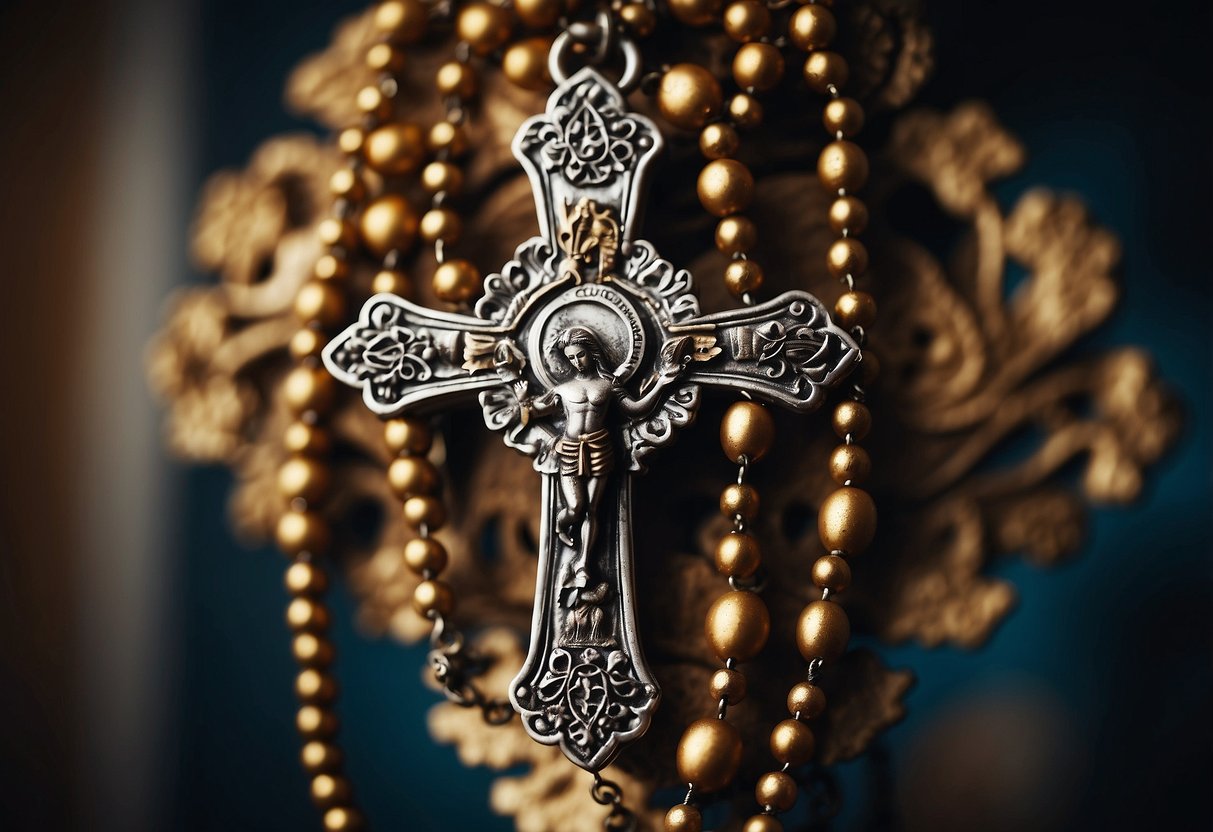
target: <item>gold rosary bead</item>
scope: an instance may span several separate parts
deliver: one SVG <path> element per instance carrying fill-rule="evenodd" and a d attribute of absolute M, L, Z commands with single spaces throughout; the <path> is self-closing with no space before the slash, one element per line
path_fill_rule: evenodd
<path fill-rule="evenodd" d="M 748 818 L 742 828 L 741 832 L 783 832 L 784 828 L 781 822 L 773 816 L 768 814 L 757 814 Z"/>
<path fill-rule="evenodd" d="M 395 41 L 402 43 L 414 43 L 424 35 L 428 21 L 428 8 L 419 0 L 389 0 L 378 5 L 374 17 L 374 26 Z"/>
<path fill-rule="evenodd" d="M 619 12 L 620 19 L 637 37 L 644 38 L 652 34 L 656 27 L 657 23 L 656 15 L 648 6 L 643 3 L 634 2 L 623 5 Z"/>
<path fill-rule="evenodd" d="M 452 195 L 456 195 L 462 190 L 463 180 L 463 174 L 460 168 L 453 164 L 443 161 L 435 161 L 426 165 L 421 174 L 421 182 L 426 191 L 431 194 L 442 192 Z"/>
<path fill-rule="evenodd" d="M 395 418 L 384 422 L 384 435 L 387 448 L 394 454 L 424 455 L 431 449 L 433 438 L 432 431 L 426 422 L 416 418 Z"/>
<path fill-rule="evenodd" d="M 385 194 L 370 202 L 362 213 L 359 223 L 360 232 L 364 245 L 377 256 L 382 257 L 392 250 L 404 251 L 410 248 L 416 236 L 418 220 L 415 213 L 405 198 L 398 194 Z"/>
<path fill-rule="evenodd" d="M 796 639 L 798 648 L 805 660 L 810 662 L 817 658 L 832 661 L 840 657 L 845 651 L 850 638 L 850 623 L 844 610 L 838 605 L 830 601 L 818 600 L 809 603 L 801 613 L 797 623 Z"/>
<path fill-rule="evenodd" d="M 302 665 L 314 667 L 324 667 L 331 663 L 334 656 L 334 647 L 328 640 L 311 633 L 301 633 L 295 636 L 292 645 L 292 651 L 295 658 Z"/>
<path fill-rule="evenodd" d="M 348 806 L 337 806 L 329 809 L 325 812 L 323 820 L 325 832 L 356 832 L 363 828 L 362 816 L 355 808 Z"/>
<path fill-rule="evenodd" d="M 419 224 L 419 231 L 422 239 L 431 244 L 440 241 L 449 244 L 456 242 L 460 237 L 462 230 L 462 222 L 459 216 L 453 210 L 443 207 L 429 209 L 422 217 Z"/>
<path fill-rule="evenodd" d="M 446 567 L 449 559 L 446 549 L 436 539 L 416 537 L 410 540 L 405 545 L 403 551 L 403 560 L 410 570 L 419 575 L 429 572 L 435 574 L 441 573 Z"/>
<path fill-rule="evenodd" d="M 722 575 L 744 579 L 753 575 L 761 565 L 762 559 L 761 550 L 757 540 L 747 533 L 732 531 L 720 537 L 715 550 L 715 562 L 717 571 Z"/>
<path fill-rule="evenodd" d="M 367 51 L 365 58 L 366 66 L 373 71 L 380 73 L 399 73 L 405 66 L 405 55 L 389 43 L 379 43 L 371 46 Z"/>
<path fill-rule="evenodd" d="M 739 93 L 730 98 L 727 107 L 727 113 L 732 122 L 742 129 L 751 129 L 761 125 L 764 115 L 764 111 L 760 102 L 754 97 L 745 93 Z"/>
<path fill-rule="evenodd" d="M 330 434 L 324 428 L 299 421 L 290 424 L 285 431 L 283 437 L 283 447 L 288 453 L 315 456 L 323 456 L 328 454 L 333 446 Z"/>
<path fill-rule="evenodd" d="M 747 43 L 768 35 L 771 27 L 771 14 L 766 4 L 755 0 L 736 0 L 725 8 L 723 18 L 723 27 L 727 35 L 736 42 Z"/>
<path fill-rule="evenodd" d="M 435 294 L 440 300 L 452 303 L 464 303 L 469 301 L 481 292 L 481 277 L 477 269 L 468 260 L 458 259 L 451 259 L 439 265 L 432 276 L 432 287 Z"/>
<path fill-rule="evenodd" d="M 669 0 L 668 5 L 671 14 L 681 22 L 694 27 L 702 27 L 710 24 L 718 18 L 721 12 L 722 0 Z"/>
<path fill-rule="evenodd" d="M 743 590 L 734 590 L 721 595 L 709 608 L 705 621 L 705 634 L 712 650 L 723 662 L 731 658 L 740 661 L 747 661 L 757 655 L 766 644 L 770 630 L 770 617 L 766 604 L 758 594 Z"/>
<path fill-rule="evenodd" d="M 676 764 L 679 780 L 703 792 L 717 791 L 730 783 L 735 775 L 741 759 L 742 743 L 738 729 L 727 721 L 713 718 L 702 718 L 690 724 L 680 739 L 677 751 Z"/>
<path fill-rule="evenodd" d="M 315 737 L 328 738 L 335 734 L 339 726 L 339 721 L 336 715 L 327 709 L 312 705 L 305 705 L 298 710 L 296 720 L 296 727 L 299 733 L 306 737 Z"/>
<path fill-rule="evenodd" d="M 335 680 L 327 674 L 312 668 L 301 671 L 297 676 L 295 686 L 297 696 L 305 702 L 326 704 L 331 703 L 337 696 L 337 685 Z"/>
<path fill-rule="evenodd" d="M 315 322 L 325 329 L 344 322 L 346 315 L 346 300 L 344 292 L 332 282 L 312 279 L 303 285 L 296 296 L 294 306 L 294 311 L 298 319 L 305 324 Z"/>
<path fill-rule="evenodd" d="M 303 511 L 288 510 L 280 517 L 276 527 L 276 538 L 279 548 L 289 555 L 297 555 L 304 552 L 316 554 L 327 550 L 330 540 L 330 534 L 327 523 L 315 513 Z"/>
<path fill-rule="evenodd" d="M 857 239 L 849 237 L 837 239 L 827 251 L 827 265 L 832 275 L 840 279 L 849 274 L 853 277 L 858 277 L 866 272 L 868 265 L 868 255 L 866 247 Z"/>
<path fill-rule="evenodd" d="M 801 721 L 794 719 L 785 719 L 775 726 L 770 735 L 770 750 L 774 758 L 781 763 L 795 767 L 808 762 L 812 757 L 815 747 L 815 738 L 811 729 Z"/>
<path fill-rule="evenodd" d="M 390 117 L 392 110 L 392 102 L 377 85 L 369 85 L 361 88 L 356 95 L 355 103 L 358 109 L 363 113 L 374 118 L 383 119 Z"/>
<path fill-rule="evenodd" d="M 743 455 L 748 462 L 755 462 L 763 458 L 769 450 L 774 440 L 775 432 L 774 422 L 769 410 L 757 402 L 742 400 L 730 405 L 721 421 L 720 434 L 721 446 L 730 462 L 740 465 Z"/>
<path fill-rule="evenodd" d="M 715 235 L 715 243 L 718 250 L 727 256 L 745 253 L 753 249 L 757 242 L 757 230 L 755 224 L 747 217 L 737 215 L 722 218 L 716 226 Z"/>
<path fill-rule="evenodd" d="M 343 754 L 337 746 L 316 740 L 306 742 L 300 751 L 300 760 L 305 770 L 309 772 L 320 772 L 333 770 L 341 767 L 343 760 Z"/>
<path fill-rule="evenodd" d="M 740 212 L 748 206 L 753 196 L 754 182 L 752 174 L 744 164 L 732 159 L 718 159 L 710 162 L 703 168 L 698 178 L 697 190 L 700 201 L 708 212 L 718 217 L 723 217 Z"/>
<path fill-rule="evenodd" d="M 277 480 L 279 491 L 287 501 L 300 498 L 311 504 L 319 501 L 328 493 L 331 482 L 331 475 L 327 466 L 315 460 L 300 456 L 296 456 L 289 459 L 279 468 Z"/>
<path fill-rule="evenodd" d="M 723 515 L 729 518 L 739 516 L 747 522 L 752 521 L 757 515 L 760 504 L 759 496 L 757 491 L 752 485 L 732 483 L 723 489 L 720 499 L 720 510 Z"/>
<path fill-rule="evenodd" d="M 348 277 L 350 269 L 347 262 L 331 253 L 319 256 L 313 269 L 313 275 L 318 279 L 324 281 L 340 281 Z"/>
<path fill-rule="evenodd" d="M 416 612 L 422 616 L 428 618 L 432 612 L 447 617 L 453 612 L 455 605 L 454 593 L 448 584 L 439 580 L 425 580 L 418 584 L 414 591 L 412 603 Z"/>
<path fill-rule="evenodd" d="M 423 525 L 431 532 L 439 529 L 445 524 L 446 518 L 445 506 L 438 499 L 428 495 L 414 495 L 405 500 L 403 504 L 403 515 L 406 523 L 415 530 L 419 530 Z"/>
<path fill-rule="evenodd" d="M 511 33 L 512 19 L 510 12 L 502 7 L 485 2 L 473 2 L 462 8 L 458 13 L 455 26 L 456 34 L 460 40 L 467 42 L 473 53 L 480 56 L 485 56 L 495 51 L 507 41 Z"/>
<path fill-rule="evenodd" d="M 664 832 L 702 832 L 702 816 L 697 808 L 688 804 L 679 804 L 672 807 L 665 815 L 663 827 Z"/>
<path fill-rule="evenodd" d="M 851 137 L 858 133 L 864 125 L 865 118 L 862 106 L 854 99 L 846 96 L 830 100 L 823 109 L 823 124 L 828 133 L 835 135 L 841 133 L 843 137 Z"/>
<path fill-rule="evenodd" d="M 283 383 L 283 396 L 289 408 L 296 414 L 302 414 L 308 411 L 327 412 L 335 402 L 337 391 L 335 380 L 322 367 L 299 366 L 292 369 L 287 375 Z"/>
<path fill-rule="evenodd" d="M 763 284 L 765 276 L 762 268 L 757 262 L 747 259 L 738 259 L 730 262 L 726 267 L 724 275 L 724 282 L 727 290 L 735 297 L 740 298 L 759 289 Z"/>
<path fill-rule="evenodd" d="M 844 558 L 830 554 L 817 559 L 812 568 L 812 580 L 816 586 L 836 592 L 845 591 L 851 584 L 851 568 Z"/>
<path fill-rule="evenodd" d="M 365 190 L 363 182 L 357 172 L 350 168 L 340 168 L 331 175 L 329 182 L 330 192 L 336 197 L 352 200 L 360 199 Z"/>
<path fill-rule="evenodd" d="M 387 480 L 394 493 L 401 499 L 420 494 L 432 494 L 438 486 L 438 474 L 435 466 L 422 456 L 400 456 L 393 460 L 388 467 Z"/>
<path fill-rule="evenodd" d="M 850 445 L 843 444 L 836 447 L 831 454 L 829 465 L 830 475 L 838 485 L 852 484 L 863 484 L 867 479 L 871 470 L 871 461 L 866 449 L 854 444 Z"/>
<path fill-rule="evenodd" d="M 330 614 L 326 606 L 320 602 L 306 597 L 297 597 L 288 604 L 286 614 L 286 620 L 289 627 L 296 631 L 322 631 L 328 629 L 331 619 Z"/>
<path fill-rule="evenodd" d="M 876 506 L 871 496 L 864 490 L 851 486 L 843 486 L 830 494 L 823 502 L 818 514 L 818 532 L 824 546 L 830 551 L 841 550 L 851 556 L 860 555 L 871 542 L 875 534 L 877 518 Z"/>
<path fill-rule="evenodd" d="M 661 78 L 657 96 L 658 106 L 664 118 L 676 127 L 688 130 L 700 129 L 720 113 L 723 101 L 723 95 L 719 82 L 709 70 L 696 64 L 685 63 L 672 66 Z"/>
<path fill-rule="evenodd" d="M 404 297 L 411 296 L 413 291 L 412 282 L 406 273 L 393 269 L 382 269 L 376 273 L 372 279 L 371 290 L 373 294 L 386 293 Z"/>
<path fill-rule="evenodd" d="M 502 58 L 502 70 L 507 79 L 522 89 L 535 91 L 547 89 L 552 82 L 548 67 L 548 58 L 553 40 L 546 37 L 532 37 L 513 43 L 505 52 Z"/>
<path fill-rule="evenodd" d="M 759 779 L 755 788 L 755 798 L 759 805 L 781 812 L 789 810 L 795 804 L 798 790 L 796 784 L 788 774 L 778 771 L 774 771 L 763 774 Z"/>
<path fill-rule="evenodd" d="M 357 238 L 357 231 L 350 222 L 332 217 L 328 217 L 321 221 L 317 226 L 317 234 L 322 243 L 330 247 L 351 247 Z"/>
<path fill-rule="evenodd" d="M 840 403 L 835 407 L 832 418 L 832 426 L 838 438 L 845 439 L 849 433 L 854 440 L 862 440 L 868 435 L 872 423 L 870 410 L 863 403 L 849 400 Z"/>
<path fill-rule="evenodd" d="M 788 35 L 793 44 L 804 51 L 811 51 L 826 48 L 833 40 L 837 31 L 837 24 L 833 13 L 820 4 L 802 5 L 793 13 L 788 22 Z"/>
<path fill-rule="evenodd" d="M 515 0 L 514 9 L 521 21 L 529 27 L 538 28 L 545 28 L 554 25 L 565 11 L 565 3 L 561 0 Z"/>
<path fill-rule="evenodd" d="M 378 127 L 367 135 L 363 149 L 364 158 L 373 169 L 385 175 L 402 175 L 410 173 L 418 168 L 424 159 L 426 150 L 423 130 L 417 124 L 402 122 L 395 122 Z"/>
<path fill-rule="evenodd" d="M 829 222 L 833 231 L 840 234 L 844 232 L 851 234 L 860 233 L 866 229 L 868 222 L 868 212 L 865 204 L 856 197 L 848 195 L 837 199 L 831 203 L 828 213 Z"/>
<path fill-rule="evenodd" d="M 727 668 L 721 668 L 714 672 L 709 683 L 709 692 L 712 699 L 716 701 L 723 699 L 731 706 L 740 703 L 745 697 L 747 689 L 746 676 L 739 671 Z"/>
<path fill-rule="evenodd" d="M 328 583 L 327 574 L 311 563 L 303 561 L 293 563 L 286 571 L 284 577 L 284 584 L 287 590 L 294 595 L 315 594 L 323 593 L 327 589 Z"/>
<path fill-rule="evenodd" d="M 478 90 L 478 79 L 474 68 L 468 64 L 457 61 L 449 61 L 440 66 L 435 75 L 435 83 L 437 90 L 441 96 L 453 96 L 466 99 L 474 96 Z"/>
<path fill-rule="evenodd" d="M 846 61 L 839 53 L 827 51 L 812 52 L 807 58 L 803 68 L 803 76 L 807 84 L 813 91 L 823 95 L 829 94 L 831 85 L 837 90 L 846 84 L 849 74 L 849 69 Z"/>
<path fill-rule="evenodd" d="M 460 126 L 447 121 L 441 121 L 434 124 L 430 129 L 427 135 L 427 147 L 433 152 L 438 153 L 444 151 L 455 158 L 461 155 L 467 150 L 467 140 L 466 131 Z"/>
<path fill-rule="evenodd" d="M 877 311 L 875 300 L 871 294 L 863 291 L 850 291 L 841 295 L 835 303 L 835 317 L 839 324 L 848 330 L 858 326 L 866 329 L 872 325 L 875 319 Z"/>
<path fill-rule="evenodd" d="M 710 160 L 729 157 L 736 153 L 740 142 L 735 129 L 729 124 L 718 122 L 704 127 L 700 134 L 699 141 L 699 147 L 702 154 Z"/>
<path fill-rule="evenodd" d="M 866 155 L 858 145 L 844 140 L 829 142 L 822 150 L 818 160 L 818 177 L 824 187 L 831 191 L 844 190 L 851 192 L 859 190 L 867 180 L 869 167 Z"/>
<path fill-rule="evenodd" d="M 352 790 L 348 781 L 344 776 L 322 773 L 315 776 L 311 782 L 311 795 L 314 802 L 321 806 L 329 806 L 336 803 L 344 803 L 349 800 Z"/>
<path fill-rule="evenodd" d="M 824 713 L 827 703 L 825 695 L 821 688 L 809 682 L 800 682 L 790 689 L 787 699 L 787 711 L 795 717 L 799 714 L 799 719 L 805 721 L 814 719 Z"/>
<path fill-rule="evenodd" d="M 337 141 L 338 148 L 344 153 L 348 155 L 353 155 L 360 152 L 365 138 L 365 132 L 359 127 L 349 127 L 344 129 L 339 133 Z"/>
<path fill-rule="evenodd" d="M 292 357 L 296 362 L 309 358 L 319 357 L 326 343 L 326 337 L 318 330 L 308 326 L 297 331 L 292 337 L 289 343 L 289 350 Z"/>
<path fill-rule="evenodd" d="M 782 80 L 785 68 L 784 59 L 778 47 L 768 43 L 753 42 L 743 44 L 736 52 L 732 65 L 733 76 L 738 85 L 745 89 L 753 89 L 761 92 L 773 89 Z"/>

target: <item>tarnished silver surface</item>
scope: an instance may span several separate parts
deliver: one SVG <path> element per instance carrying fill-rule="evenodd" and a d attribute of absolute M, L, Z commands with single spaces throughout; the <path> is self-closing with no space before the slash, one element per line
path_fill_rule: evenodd
<path fill-rule="evenodd" d="M 635 238 L 647 167 L 663 143 L 654 123 L 627 110 L 621 92 L 589 66 L 558 85 L 544 113 L 525 122 L 513 145 L 532 182 L 542 235 L 523 243 L 499 274 L 490 275 L 472 316 L 437 312 L 382 293 L 368 300 L 357 322 L 326 346 L 322 359 L 335 378 L 361 389 L 368 408 L 383 416 L 434 409 L 478 397 L 488 427 L 502 432 L 507 444 L 531 456 L 543 479 L 539 571 L 529 654 L 509 693 L 528 731 L 537 741 L 559 745 L 571 760 L 594 772 L 608 764 L 622 744 L 644 733 L 661 695 L 644 659 L 633 616 L 631 473 L 644 471 L 646 457 L 695 417 L 701 385 L 732 389 L 798 410 L 812 410 L 858 359 L 858 347 L 811 294 L 793 291 L 761 305 L 701 316 L 690 273 L 660 258 L 651 244 Z"/>

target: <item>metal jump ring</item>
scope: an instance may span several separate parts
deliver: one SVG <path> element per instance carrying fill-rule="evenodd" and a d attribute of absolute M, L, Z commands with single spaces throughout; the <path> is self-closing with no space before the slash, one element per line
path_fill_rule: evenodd
<path fill-rule="evenodd" d="M 639 84 L 641 73 L 641 59 L 638 47 L 630 39 L 624 39 L 619 44 L 624 60 L 624 69 L 616 85 L 622 93 L 627 94 Z M 565 67 L 574 38 L 566 31 L 559 34 L 554 41 L 549 56 L 548 66 L 550 75 L 557 85 L 565 83 L 569 77 Z"/>

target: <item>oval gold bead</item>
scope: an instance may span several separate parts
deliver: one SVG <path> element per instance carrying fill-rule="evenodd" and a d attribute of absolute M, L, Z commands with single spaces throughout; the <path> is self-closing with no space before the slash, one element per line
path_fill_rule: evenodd
<path fill-rule="evenodd" d="M 296 720 L 296 727 L 299 733 L 305 737 L 315 737 L 328 738 L 335 734 L 339 726 L 339 721 L 336 715 L 330 710 L 314 705 L 304 705 L 298 710 Z"/>
<path fill-rule="evenodd" d="M 432 433 L 429 427 L 424 421 L 413 418 L 397 418 L 386 421 L 384 425 L 384 434 L 387 447 L 391 453 L 420 455 L 428 453 L 432 444 Z"/>
<path fill-rule="evenodd" d="M 416 456 L 401 456 L 392 461 L 388 468 L 387 478 L 390 486 L 396 495 L 402 499 L 421 494 L 433 494 L 438 485 L 438 474 L 435 466 L 424 457 Z"/>
<path fill-rule="evenodd" d="M 460 98 L 470 98 L 475 95 L 478 89 L 478 79 L 475 71 L 469 64 L 458 61 L 448 61 L 439 67 L 435 75 L 435 85 L 440 95 L 445 96 L 454 96 Z"/>
<path fill-rule="evenodd" d="M 304 561 L 300 561 L 292 564 L 286 571 L 284 577 L 284 584 L 287 590 L 294 595 L 315 594 L 323 593 L 327 589 L 328 581 L 326 573 L 311 563 Z"/>
<path fill-rule="evenodd" d="M 407 298 L 413 295 L 413 285 L 408 275 L 404 272 L 397 269 L 381 269 L 372 277 L 371 290 L 373 294 L 385 293 Z"/>
<path fill-rule="evenodd" d="M 434 613 L 447 616 L 453 612 L 455 604 L 454 594 L 450 586 L 441 580 L 426 580 L 418 584 L 414 591 L 412 602 L 414 610 L 424 617 L 429 617 L 430 613 Z"/>
<path fill-rule="evenodd" d="M 452 195 L 458 194 L 462 189 L 464 179 L 462 171 L 455 165 L 449 162 L 441 161 L 435 161 L 426 165 L 421 174 L 421 182 L 426 191 L 431 194 L 442 192 Z"/>
<path fill-rule="evenodd" d="M 767 807 L 780 812 L 787 811 L 795 804 L 798 790 L 796 784 L 788 774 L 778 771 L 773 771 L 762 775 L 755 786 L 755 798 L 757 803 L 765 808 Z"/>
<path fill-rule="evenodd" d="M 754 182 L 751 172 L 744 164 L 732 159 L 718 159 L 710 162 L 705 166 L 698 177 L 697 190 L 701 203 L 712 214 L 718 217 L 723 217 L 740 212 L 748 206 L 753 196 Z"/>
<path fill-rule="evenodd" d="M 374 170 L 387 175 L 403 175 L 416 170 L 424 159 L 426 150 L 423 131 L 418 125 L 405 122 L 393 122 L 376 128 L 367 135 L 363 147 L 363 154 L 367 162 Z"/>
<path fill-rule="evenodd" d="M 823 545 L 830 551 L 840 550 L 852 556 L 861 554 L 871 542 L 875 534 L 877 518 L 876 506 L 871 496 L 864 490 L 850 486 L 843 486 L 832 493 L 824 500 L 818 514 L 818 531 Z"/>
<path fill-rule="evenodd" d="M 503 45 L 509 39 L 512 25 L 511 13 L 506 9 L 486 2 L 473 2 L 463 7 L 458 13 L 455 26 L 457 37 L 468 44 L 474 53 L 481 56 L 488 55 Z"/>
<path fill-rule="evenodd" d="M 855 277 L 860 276 L 866 272 L 869 260 L 866 248 L 858 239 L 847 237 L 834 241 L 827 252 L 827 266 L 834 277 L 842 278 L 848 275 Z"/>
<path fill-rule="evenodd" d="M 845 231 L 850 234 L 858 234 L 866 229 L 869 217 L 866 205 L 860 200 L 853 196 L 844 196 L 837 199 L 832 202 L 828 212 L 829 223 L 833 231 L 840 234 Z"/>
<path fill-rule="evenodd" d="M 851 401 L 845 401 L 836 406 L 832 418 L 832 425 L 836 435 L 843 439 L 849 434 L 856 440 L 863 440 L 868 434 L 871 427 L 871 414 L 867 406 L 859 402 Z"/>
<path fill-rule="evenodd" d="M 335 402 L 337 391 L 336 382 L 323 367 L 297 366 L 287 374 L 282 386 L 283 398 L 290 409 L 297 415 L 312 411 L 322 414 L 327 413 Z"/>
<path fill-rule="evenodd" d="M 325 429 L 302 421 L 297 421 L 290 424 L 284 432 L 283 441 L 283 448 L 291 454 L 304 454 L 312 456 L 325 456 L 330 452 L 332 445 L 331 436 Z"/>
<path fill-rule="evenodd" d="M 305 770 L 309 772 L 317 772 L 328 771 L 340 768 L 343 762 L 343 754 L 337 746 L 317 740 L 311 740 L 303 745 L 300 755 L 300 760 Z"/>
<path fill-rule="evenodd" d="M 859 189 L 866 183 L 869 170 L 866 154 L 858 145 L 846 140 L 839 140 L 828 143 L 822 150 L 818 160 L 818 177 L 824 187 L 831 191 L 844 190 L 850 193 Z"/>
<path fill-rule="evenodd" d="M 841 133 L 843 138 L 854 136 L 862 129 L 864 122 L 864 113 L 860 104 L 852 98 L 841 97 L 829 101 L 823 109 L 823 124 L 828 133 L 835 135 Z"/>
<path fill-rule="evenodd" d="M 439 207 L 428 210 L 422 217 L 419 224 L 419 231 L 422 239 L 429 243 L 441 241 L 446 244 L 452 244 L 458 240 L 462 231 L 462 222 L 458 214 L 448 208 Z"/>
<path fill-rule="evenodd" d="M 755 224 L 746 217 L 738 215 L 726 217 L 720 220 L 716 227 L 715 238 L 716 247 L 722 253 L 729 256 L 748 252 L 757 244 L 757 232 Z"/>
<path fill-rule="evenodd" d="M 346 314 L 346 298 L 340 287 L 330 281 L 313 279 L 303 285 L 296 296 L 294 308 L 295 315 L 305 324 L 314 322 L 325 328 L 330 328 L 344 321 Z"/>
<path fill-rule="evenodd" d="M 403 506 L 403 516 L 406 523 L 414 529 L 418 530 L 424 525 L 429 532 L 438 531 L 446 522 L 446 513 L 443 504 L 434 497 L 426 495 L 414 495 L 405 500 Z"/>
<path fill-rule="evenodd" d="M 309 358 L 319 358 L 327 341 L 327 337 L 320 331 L 311 327 L 307 327 L 296 331 L 289 343 L 289 350 L 292 357 L 297 363 Z"/>
<path fill-rule="evenodd" d="M 716 568 L 720 574 L 744 579 L 753 575 L 762 563 L 761 550 L 758 541 L 752 536 L 743 532 L 734 532 L 723 535 L 718 542 L 715 552 Z"/>
<path fill-rule="evenodd" d="M 403 196 L 396 194 L 387 194 L 377 198 L 368 205 L 361 215 L 359 222 L 360 233 L 364 244 L 371 252 L 380 257 L 394 250 L 407 251 L 415 240 L 417 228 L 417 217 Z"/>
<path fill-rule="evenodd" d="M 502 70 L 506 77 L 518 87 L 528 90 L 543 90 L 549 87 L 552 82 L 548 66 L 548 57 L 552 43 L 550 39 L 545 37 L 534 37 L 517 42 L 508 48 L 502 58 Z"/>
<path fill-rule="evenodd" d="M 801 721 L 794 719 L 786 719 L 777 724 L 770 734 L 770 750 L 776 761 L 796 767 L 811 760 L 815 747 L 815 738 L 811 729 Z"/>
<path fill-rule="evenodd" d="M 441 300 L 451 303 L 466 303 L 477 295 L 481 288 L 481 277 L 476 267 L 466 260 L 452 258 L 437 266 L 432 278 L 432 287 L 436 296 Z"/>
<path fill-rule="evenodd" d="M 756 402 L 743 400 L 735 402 L 729 407 L 721 421 L 720 434 L 721 445 L 726 457 L 733 463 L 740 463 L 743 456 L 751 463 L 763 458 L 769 450 L 773 442 L 775 433 L 774 422 L 769 410 Z"/>
<path fill-rule="evenodd" d="M 435 574 L 442 572 L 446 567 L 449 557 L 445 547 L 434 538 L 417 538 L 410 539 L 405 545 L 403 551 L 403 559 L 408 568 L 418 575 L 422 575 L 428 572 Z"/>
<path fill-rule="evenodd" d="M 768 43 L 751 42 L 743 44 L 736 52 L 732 65 L 733 78 L 741 88 L 756 90 L 760 92 L 772 89 L 782 80 L 785 68 L 784 59 L 778 47 Z"/>
<path fill-rule="evenodd" d="M 725 288 L 735 297 L 740 298 L 761 288 L 765 280 L 765 274 L 762 268 L 756 261 L 748 259 L 741 259 L 730 262 L 726 267 L 724 277 Z"/>
<path fill-rule="evenodd" d="M 867 479 L 870 473 L 871 465 L 870 457 L 865 449 L 857 445 L 847 445 L 843 444 L 836 447 L 831 454 L 829 462 L 829 469 L 832 477 L 837 484 L 842 485 L 852 484 L 856 485 L 863 484 Z"/>
<path fill-rule="evenodd" d="M 732 781 L 741 760 L 742 744 L 740 735 L 736 727 L 726 721 L 710 718 L 705 718 L 693 722 L 682 735 L 677 750 L 676 765 L 680 781 L 704 792 L 718 791 Z"/>
<path fill-rule="evenodd" d="M 712 649 L 722 661 L 730 659 L 745 661 L 757 655 L 765 645 L 770 633 L 770 617 L 765 602 L 756 593 L 736 589 L 722 595 L 709 608 L 705 622 L 705 634 Z"/>
<path fill-rule="evenodd" d="M 333 645 L 327 640 L 312 633 L 301 633 L 296 635 L 292 643 L 292 651 L 295 658 L 301 665 L 316 667 L 324 667 L 331 663 L 334 655 Z"/>
<path fill-rule="evenodd" d="M 314 802 L 320 806 L 328 806 L 347 802 L 352 794 L 352 790 L 347 778 L 340 775 L 321 773 L 313 778 L 311 784 L 311 795 Z"/>
<path fill-rule="evenodd" d="M 803 610 L 798 620 L 796 636 L 798 649 L 806 661 L 812 661 L 819 658 L 829 661 L 836 660 L 844 653 L 850 638 L 850 623 L 845 611 L 838 605 L 830 601 L 817 600 L 810 603 Z"/>
<path fill-rule="evenodd" d="M 877 310 L 876 302 L 871 294 L 861 291 L 850 291 L 841 295 L 836 302 L 834 310 L 835 318 L 839 325 L 848 330 L 857 326 L 865 328 L 869 328 L 875 321 Z"/>
<path fill-rule="evenodd" d="M 744 521 L 751 521 L 756 517 L 760 506 L 760 499 L 757 491 L 752 485 L 732 483 L 723 489 L 720 500 L 720 510 L 725 517 L 732 518 L 739 515 Z"/>
<path fill-rule="evenodd" d="M 326 606 L 318 601 L 303 596 L 292 600 L 286 609 L 286 620 L 289 627 L 297 631 L 307 630 L 312 631 L 321 631 L 327 629 L 332 618 Z"/>
<path fill-rule="evenodd" d="M 305 500 L 309 504 L 317 502 L 327 495 L 331 481 L 331 475 L 327 466 L 317 461 L 306 457 L 299 456 L 290 458 L 278 470 L 278 485 L 280 493 L 289 501 L 298 498 Z"/>
<path fill-rule="evenodd" d="M 311 512 L 304 511 L 288 510 L 281 515 L 276 527 L 276 538 L 279 548 L 288 554 L 295 555 L 305 552 L 318 555 L 328 549 L 330 538 L 329 526 L 321 517 Z"/>

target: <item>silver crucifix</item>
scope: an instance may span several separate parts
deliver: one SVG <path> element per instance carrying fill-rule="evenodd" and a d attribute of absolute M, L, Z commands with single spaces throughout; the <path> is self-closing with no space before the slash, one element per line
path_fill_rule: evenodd
<path fill-rule="evenodd" d="M 623 92 L 635 83 L 639 64 L 634 46 L 623 44 L 627 67 L 618 87 L 589 66 L 566 78 L 562 66 L 567 40 L 553 48 L 552 73 L 559 83 L 543 113 L 522 124 L 512 147 L 532 181 L 541 235 L 523 243 L 500 272 L 489 277 L 471 316 L 433 311 L 386 293 L 370 298 L 357 321 L 326 347 L 322 360 L 336 378 L 361 390 L 368 408 L 383 417 L 436 410 L 477 397 L 488 428 L 501 432 L 506 443 L 531 457 L 543 480 L 539 567 L 529 653 L 509 695 L 533 739 L 560 747 L 577 765 L 595 772 L 609 763 L 623 744 L 645 733 L 661 693 L 646 663 L 635 624 L 631 516 L 632 474 L 644 472 L 648 457 L 695 417 L 702 386 L 723 387 L 798 410 L 812 410 L 858 359 L 858 347 L 811 294 L 790 291 L 764 304 L 701 316 L 691 274 L 659 257 L 651 244 L 635 238 L 647 167 L 663 146 L 661 135 L 650 119 L 628 112 Z"/>

